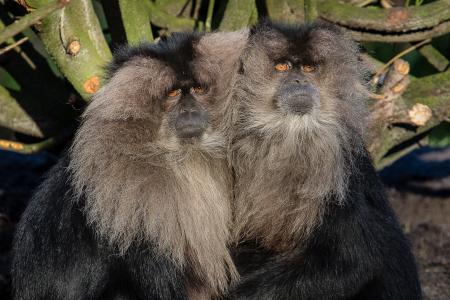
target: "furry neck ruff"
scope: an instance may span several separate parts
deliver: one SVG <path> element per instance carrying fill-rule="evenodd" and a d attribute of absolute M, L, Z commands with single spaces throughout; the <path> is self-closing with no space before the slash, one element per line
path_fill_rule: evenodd
<path fill-rule="evenodd" d="M 352 139 L 353 134 L 349 127 L 340 123 L 338 118 L 331 112 L 301 116 L 287 115 L 282 117 L 278 114 L 243 114 L 237 125 L 242 133 L 235 138 L 232 160 L 236 171 L 236 225 L 235 240 L 257 238 L 267 249 L 278 250 L 294 247 L 299 239 L 304 240 L 320 224 L 327 205 L 331 202 L 343 205 L 347 191 L 349 175 L 353 172 L 352 152 L 359 148 Z"/>
<path fill-rule="evenodd" d="M 191 270 L 199 280 L 215 293 L 225 290 L 231 279 L 235 279 L 237 274 L 227 248 L 230 234 L 231 210 L 231 181 L 227 164 L 223 156 L 223 144 L 217 136 L 207 135 L 200 145 L 181 145 L 168 141 L 161 143 L 136 143 L 129 137 L 117 135 L 118 122 L 100 122 L 86 119 L 78 132 L 70 153 L 70 170 L 73 176 L 74 188 L 79 197 L 85 199 L 85 214 L 90 225 L 104 238 L 121 253 L 125 253 L 132 244 L 148 245 L 172 260 L 183 270 Z"/>

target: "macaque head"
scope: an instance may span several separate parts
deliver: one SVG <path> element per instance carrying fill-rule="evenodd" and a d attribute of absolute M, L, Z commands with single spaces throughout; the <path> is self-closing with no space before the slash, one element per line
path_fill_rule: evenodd
<path fill-rule="evenodd" d="M 296 198 L 306 199 L 313 203 L 323 203 L 318 199 L 334 199 L 338 202 L 345 198 L 348 178 L 346 171 L 354 166 L 351 153 L 361 150 L 367 91 L 365 84 L 365 67 L 360 57 L 357 45 L 336 27 L 322 23 L 286 25 L 263 21 L 251 29 L 246 47 L 242 54 L 240 73 L 235 95 L 238 110 L 232 142 L 232 163 L 237 177 L 254 172 L 249 180 L 242 183 L 243 189 L 237 188 L 238 193 L 243 191 L 246 198 L 257 198 L 261 195 L 270 195 L 280 187 L 284 189 L 278 194 L 287 195 L 294 194 Z M 252 178 L 265 178 L 266 174 L 270 178 L 263 180 L 274 184 L 256 184 L 254 188 L 248 187 L 256 181 Z M 282 208 L 286 201 L 280 201 Z M 267 187 L 266 191 L 262 190 L 261 186 Z"/>
<path fill-rule="evenodd" d="M 176 33 L 170 37 L 162 40 L 155 44 L 143 44 L 139 46 L 119 49 L 114 56 L 113 62 L 109 65 L 107 83 L 93 98 L 84 115 L 84 123 L 95 122 L 99 130 L 106 129 L 102 134 L 112 134 L 119 143 L 123 139 L 129 150 L 132 145 L 155 143 L 161 146 L 179 150 L 186 146 L 200 148 L 204 145 L 218 144 L 223 126 L 230 93 L 230 85 L 233 79 L 233 69 L 237 69 L 239 53 L 236 49 L 236 43 L 245 44 L 244 33 L 218 33 L 208 34 L 186 33 Z"/>
<path fill-rule="evenodd" d="M 207 108 L 210 99 L 208 99 L 208 88 L 205 84 L 201 85 L 193 82 L 191 83 L 186 83 L 181 86 L 169 91 L 164 105 L 165 111 L 168 117 L 168 124 L 178 138 L 183 139 L 191 139 L 201 137 L 209 126 L 209 114 Z"/>
<path fill-rule="evenodd" d="M 160 253 L 168 256 L 184 270 L 192 269 L 192 278 L 202 278 L 215 294 L 226 289 L 228 279 L 236 275 L 226 244 L 228 237 L 228 223 L 231 218 L 231 171 L 228 167 L 225 154 L 232 94 L 231 89 L 238 73 L 240 51 L 245 46 L 247 33 L 243 32 L 201 34 L 197 33 L 177 33 L 154 44 L 147 43 L 136 47 L 125 47 L 116 52 L 107 72 L 107 82 L 94 96 L 86 110 L 70 151 L 70 169 L 74 191 L 78 198 L 85 201 L 85 210 L 88 222 L 95 225 L 95 229 L 123 254 L 134 243 L 156 246 Z"/>
<path fill-rule="evenodd" d="M 250 116 L 257 118 L 257 123 L 268 122 L 272 127 L 279 123 L 275 120 L 283 120 L 284 124 L 303 122 L 309 120 L 318 121 L 332 118 L 349 124 L 357 128 L 361 118 L 360 114 L 364 109 L 364 67 L 359 59 L 358 46 L 342 33 L 338 28 L 324 24 L 300 25 L 285 25 L 267 22 L 263 22 L 254 27 L 251 31 L 248 45 L 244 54 L 242 71 L 244 76 L 245 90 L 251 91 L 252 95 L 248 101 L 243 99 L 244 105 L 251 111 Z M 262 120 L 267 117 L 266 121 Z"/>

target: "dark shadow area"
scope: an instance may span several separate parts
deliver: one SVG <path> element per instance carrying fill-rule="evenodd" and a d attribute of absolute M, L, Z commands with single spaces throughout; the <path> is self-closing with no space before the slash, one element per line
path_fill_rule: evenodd
<path fill-rule="evenodd" d="M 10 298 L 10 285 L 9 270 L 11 255 L 11 244 L 14 232 L 15 225 L 19 220 L 21 215 L 34 191 L 41 181 L 44 174 L 57 160 L 57 156 L 53 154 L 46 152 L 30 155 L 24 155 L 0 150 L 0 299 L 6 300 Z"/>
<path fill-rule="evenodd" d="M 438 197 L 450 197 L 450 148 L 438 148 L 422 147 L 403 157 L 390 166 L 387 167 L 380 172 L 380 176 L 385 184 L 390 187 L 394 187 L 399 190 L 403 190 L 423 195 L 428 195 Z"/>
<path fill-rule="evenodd" d="M 127 40 L 123 22 L 121 16 L 121 14 L 118 0 L 103 0 L 101 1 L 108 25 L 109 31 L 112 39 L 111 48 L 114 49 L 121 45 L 126 44 Z"/>
<path fill-rule="evenodd" d="M 21 52 L 12 50 L 0 56 L 0 63 L 17 81 L 21 88 L 17 91 L 9 90 L 11 96 L 15 98 L 20 107 L 33 119 L 45 137 L 53 136 L 58 133 L 60 128 L 66 128 L 77 114 L 69 104 L 71 97 L 70 91 L 71 89 L 70 84 L 58 77 L 50 67 L 46 59 L 35 49 L 31 43 L 26 43 L 21 46 Z M 3 10 L 0 14 L 0 20 L 6 24 L 14 22 Z M 39 76 L 29 76 L 38 69 L 39 71 Z M 16 3 L 15 9 L 24 9 Z M 25 52 L 27 59 L 23 58 Z M 24 37 L 19 35 L 18 38 Z"/>
<path fill-rule="evenodd" d="M 256 0 L 256 5 L 258 14 L 258 18 L 260 19 L 267 18 L 268 16 L 268 10 L 266 1 L 262 0 Z"/>
<path fill-rule="evenodd" d="M 215 1 L 214 6 L 214 11 L 212 21 L 212 25 L 211 23 L 212 29 L 218 29 L 221 22 L 223 18 L 227 4 L 228 4 L 228 0 L 224 0 L 222 1 Z"/>
<path fill-rule="evenodd" d="M 380 175 L 387 188 L 390 201 L 399 218 L 403 228 L 411 242 L 419 267 L 422 282 L 424 290 L 428 296 L 424 299 L 448 299 L 445 293 L 445 287 L 450 280 L 447 275 L 450 269 L 450 221 L 448 217 L 450 213 L 450 161 L 450 148 L 434 148 L 424 147 L 413 152 L 381 171 Z M 64 146 L 53 152 L 43 152 L 39 154 L 25 155 L 4 151 L 0 151 L 0 299 L 5 300 L 11 299 L 9 268 L 12 254 L 11 247 L 15 227 L 33 192 L 42 180 L 45 173 L 56 161 Z"/>

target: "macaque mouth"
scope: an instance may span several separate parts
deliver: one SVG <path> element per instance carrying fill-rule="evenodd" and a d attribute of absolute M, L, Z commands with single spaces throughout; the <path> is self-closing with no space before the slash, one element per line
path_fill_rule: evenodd
<path fill-rule="evenodd" d="M 206 129 L 198 126 L 186 126 L 179 130 L 177 130 L 177 136 L 180 138 L 186 139 L 193 138 L 197 138 L 201 136 L 204 132 L 205 130 Z"/>
<path fill-rule="evenodd" d="M 283 83 L 278 89 L 273 99 L 275 107 L 284 113 L 292 114 L 302 116 L 311 113 L 314 108 L 318 106 L 320 102 L 320 98 L 318 90 L 310 84 L 287 83 Z"/>

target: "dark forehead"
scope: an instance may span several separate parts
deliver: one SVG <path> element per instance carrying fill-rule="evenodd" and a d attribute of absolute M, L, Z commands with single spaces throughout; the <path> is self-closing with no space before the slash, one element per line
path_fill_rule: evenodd
<path fill-rule="evenodd" d="M 263 30 L 269 30 L 273 31 L 282 36 L 291 44 L 294 46 L 300 46 L 309 40 L 313 29 L 317 28 L 317 26 L 307 25 L 309 24 L 297 25 L 293 25 L 277 23 L 270 23 L 263 27 Z"/>
<path fill-rule="evenodd" d="M 192 63 L 195 58 L 195 46 L 202 35 L 198 33 L 176 33 L 168 38 L 164 39 L 157 43 L 143 43 L 134 47 L 127 47 L 119 48 L 114 54 L 113 60 L 109 66 L 107 72 L 110 77 L 127 62 L 136 58 L 149 58 L 158 60 L 173 70 L 177 77 L 177 81 L 181 81 L 192 80 L 193 76 L 192 71 Z"/>
<path fill-rule="evenodd" d="M 264 43 L 268 52 L 275 58 L 286 56 L 293 56 L 308 60 L 321 60 L 325 58 L 325 54 L 327 54 L 335 48 L 339 48 L 339 37 L 342 33 L 335 27 L 324 23 L 304 24 L 288 24 L 269 22 L 265 22 L 255 26 L 251 32 L 257 42 Z M 270 42 L 268 39 L 272 39 Z"/>

